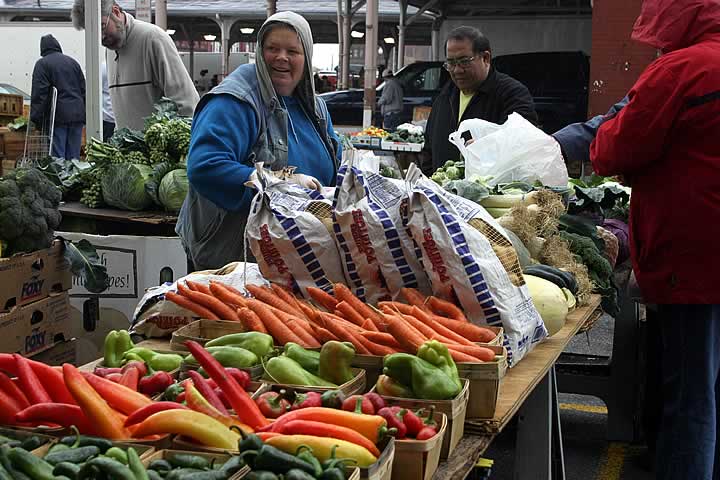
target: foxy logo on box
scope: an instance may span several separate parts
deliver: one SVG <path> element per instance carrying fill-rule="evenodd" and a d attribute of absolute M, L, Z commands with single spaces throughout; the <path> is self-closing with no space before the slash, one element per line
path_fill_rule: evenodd
<path fill-rule="evenodd" d="M 21 298 L 23 301 L 32 298 L 40 296 L 42 292 L 42 288 L 45 280 L 34 277 L 29 281 L 24 283 L 22 287 Z"/>
<path fill-rule="evenodd" d="M 42 348 L 46 345 L 46 341 L 47 331 L 41 331 L 38 327 L 32 330 L 30 335 L 26 336 L 25 341 L 25 353 L 32 352 Z"/>

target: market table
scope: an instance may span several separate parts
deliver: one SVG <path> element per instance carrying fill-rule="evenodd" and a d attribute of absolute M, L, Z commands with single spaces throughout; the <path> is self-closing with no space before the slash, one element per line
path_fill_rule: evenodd
<path fill-rule="evenodd" d="M 141 211 L 137 212 L 108 208 L 89 208 L 78 202 L 64 202 L 58 207 L 63 218 L 59 231 L 87 233 L 102 235 L 170 236 L 175 236 L 175 225 L 177 221 L 177 216 L 166 212 L 156 211 Z"/>
<path fill-rule="evenodd" d="M 466 421 L 464 436 L 448 460 L 441 463 L 433 478 L 437 480 L 466 478 L 492 441 L 508 424 L 515 414 L 519 413 L 515 468 L 515 477 L 520 479 L 531 478 L 539 480 L 565 477 L 554 365 L 560 355 L 583 325 L 601 313 L 599 295 L 594 295 L 588 305 L 577 309 L 568 315 L 565 325 L 560 331 L 539 345 L 515 366 L 508 370 L 500 384 L 495 416 L 491 419 Z"/>

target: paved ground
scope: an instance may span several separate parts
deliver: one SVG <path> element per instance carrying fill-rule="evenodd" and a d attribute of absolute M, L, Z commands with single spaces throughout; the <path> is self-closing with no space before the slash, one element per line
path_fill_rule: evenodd
<path fill-rule="evenodd" d="M 594 397 L 578 395 L 560 394 L 562 432 L 563 430 L 566 473 L 567 480 L 587 480 L 650 480 L 654 478 L 648 467 L 649 463 L 645 446 L 606 441 L 606 420 L 607 410 L 602 401 Z M 513 468 L 515 449 L 515 429 L 509 426 L 493 443 L 483 457 L 494 460 L 491 480 L 513 480 Z M 566 351 L 577 353 L 609 355 L 612 349 L 613 319 L 605 315 L 587 335 L 580 334 L 571 343 Z"/>

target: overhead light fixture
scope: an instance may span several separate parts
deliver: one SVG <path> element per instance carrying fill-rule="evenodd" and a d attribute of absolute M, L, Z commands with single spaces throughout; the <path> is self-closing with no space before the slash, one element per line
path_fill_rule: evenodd
<path fill-rule="evenodd" d="M 245 28 L 240 28 L 240 32 L 243 34 L 248 35 L 253 34 L 255 29 L 251 27 L 243 27 Z"/>
<path fill-rule="evenodd" d="M 352 38 L 363 38 L 365 34 L 364 32 L 356 31 L 352 30 L 350 35 L 351 35 Z"/>
<path fill-rule="evenodd" d="M 384 53 L 384 51 L 382 47 L 379 47 L 378 50 L 378 55 L 383 55 Z"/>
<path fill-rule="evenodd" d="M 215 41 L 216 39 L 216 35 L 208 34 L 209 35 L 204 35 L 204 39 L 207 41 Z"/>
<path fill-rule="evenodd" d="M 385 39 L 384 37 L 384 42 L 388 44 L 393 44 L 395 43 L 395 39 L 392 37 L 386 37 Z"/>
<path fill-rule="evenodd" d="M 166 32 L 167 34 L 172 36 L 173 35 L 177 32 L 176 31 L 175 29 L 167 29 Z"/>

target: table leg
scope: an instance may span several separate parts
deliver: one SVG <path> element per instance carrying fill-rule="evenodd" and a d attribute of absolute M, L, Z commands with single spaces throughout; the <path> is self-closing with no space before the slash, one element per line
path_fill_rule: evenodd
<path fill-rule="evenodd" d="M 531 479 L 536 480 L 565 479 L 564 462 L 555 372 L 553 367 L 536 387 L 524 403 L 519 412 L 517 432 L 514 479 L 519 480 Z"/>

